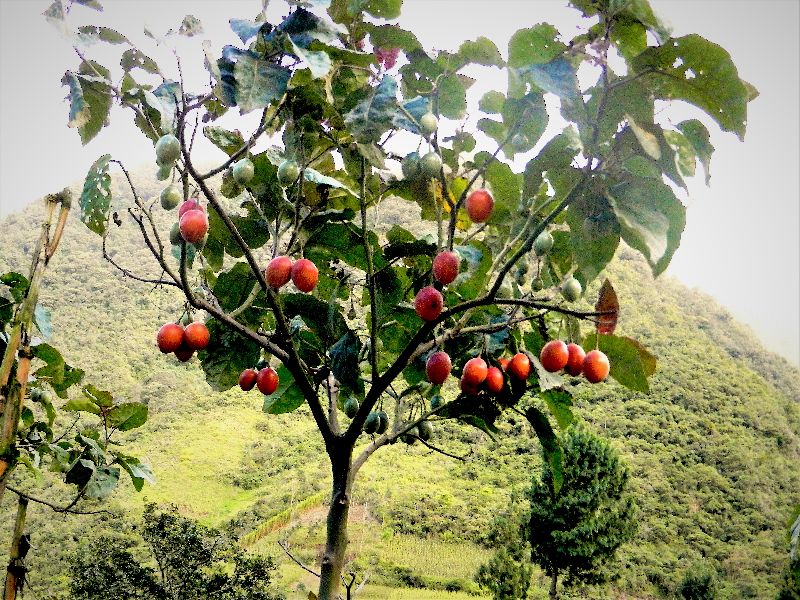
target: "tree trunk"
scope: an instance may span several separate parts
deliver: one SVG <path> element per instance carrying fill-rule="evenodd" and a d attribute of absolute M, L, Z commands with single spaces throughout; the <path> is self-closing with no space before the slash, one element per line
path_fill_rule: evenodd
<path fill-rule="evenodd" d="M 557 592 L 557 587 L 558 571 L 554 569 L 551 574 L 551 584 L 550 588 L 549 595 L 550 600 L 557 600 L 558 597 Z"/>
<path fill-rule="evenodd" d="M 21 547 L 20 543 L 24 532 L 28 499 L 19 495 L 18 504 L 18 508 L 15 526 L 10 553 L 10 561 L 7 567 L 7 572 L 5 581 L 4 600 L 16 600 L 17 596 L 17 588 L 24 584 L 25 574 L 25 568 L 22 562 Z"/>
<path fill-rule="evenodd" d="M 340 589 L 341 575 L 347 543 L 347 530 L 351 491 L 352 487 L 351 472 L 352 447 L 347 447 L 330 453 L 332 470 L 332 488 L 331 501 L 327 521 L 326 545 L 321 563 L 320 580 L 318 600 L 335 600 Z"/>

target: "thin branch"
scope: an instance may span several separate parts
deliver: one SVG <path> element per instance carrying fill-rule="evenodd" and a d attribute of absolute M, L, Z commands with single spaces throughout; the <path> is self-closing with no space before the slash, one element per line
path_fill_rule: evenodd
<path fill-rule="evenodd" d="M 193 173 L 193 178 L 205 180 L 225 170 L 254 146 L 258 139 L 272 124 L 274 120 L 279 114 L 286 97 L 285 95 L 276 106 L 275 111 L 271 118 L 267 119 L 269 112 L 269 107 L 264 109 L 259 126 L 246 143 L 232 154 L 223 164 L 201 175 L 195 176 Z"/>
<path fill-rule="evenodd" d="M 303 569 L 318 578 L 322 576 L 312 569 L 307 566 L 301 561 L 293 555 L 290 551 L 286 542 L 279 540 L 277 543 L 290 559 Z"/>
<path fill-rule="evenodd" d="M 260 344 L 277 356 L 292 373 L 304 396 L 326 444 L 334 439 L 323 408 L 317 393 L 308 375 L 308 370 L 305 366 L 292 342 L 287 321 L 275 292 L 267 283 L 263 272 L 257 263 L 252 251 L 241 235 L 237 227 L 223 208 L 215 194 L 197 171 L 192 162 L 185 143 L 184 114 L 179 117 L 178 132 L 186 169 L 223 222 L 241 250 L 255 278 L 266 294 L 268 303 L 275 317 L 277 333 L 287 347 L 280 346 L 268 339 L 258 336 L 261 340 Z M 226 315 L 228 323 L 235 324 L 238 329 L 251 331 Z M 189 288 L 185 288 L 185 292 L 192 296 Z"/>
<path fill-rule="evenodd" d="M 114 515 L 115 513 L 104 509 L 92 511 L 86 511 L 75 509 L 73 508 L 79 499 L 83 497 L 83 491 L 67 506 L 63 507 L 42 499 L 32 496 L 9 485 L 7 489 L 17 495 L 30 501 L 47 506 L 57 513 L 63 513 L 83 515 L 104 514 Z"/>
<path fill-rule="evenodd" d="M 427 441 L 416 435 L 410 434 L 406 435 L 410 435 L 419 441 L 428 448 L 433 451 L 453 459 L 465 462 L 472 454 L 471 449 L 466 455 L 462 456 L 455 455 L 448 452 L 431 444 Z"/>

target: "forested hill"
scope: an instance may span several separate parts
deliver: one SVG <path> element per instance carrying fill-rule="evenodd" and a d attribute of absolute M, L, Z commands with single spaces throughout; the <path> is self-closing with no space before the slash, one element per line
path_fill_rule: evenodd
<path fill-rule="evenodd" d="M 751 332 L 709 297 L 665 277 L 653 283 L 646 264 L 623 249 L 609 272 L 622 304 L 619 330 L 640 340 L 660 358 L 649 394 L 630 392 L 613 383 L 578 387 L 577 413 L 593 430 L 612 440 L 631 466 L 641 522 L 637 538 L 621 552 L 620 578 L 613 586 L 631 598 L 671 597 L 687 570 L 701 563 L 717 572 L 720 598 L 774 598 L 786 559 L 786 526 L 793 506 L 800 502 L 800 371 L 761 345 Z M 160 354 L 153 343 L 157 327 L 179 315 L 182 302 L 177 294 L 124 278 L 102 259 L 99 239 L 73 216 L 47 277 L 41 303 L 53 312 L 54 341 L 70 363 L 87 370 L 87 380 L 122 397 L 148 402 L 151 420 L 127 439 L 153 466 L 159 483 L 140 494 L 122 485 L 114 500 L 133 514 L 140 510 L 143 498 L 177 505 L 183 513 L 217 524 L 234 520 L 242 534 L 327 489 L 324 453 L 304 410 L 278 417 L 261 414 L 261 400 L 235 390 L 217 395 L 206 385 L 196 361 L 183 365 Z M 460 462 L 400 444 L 379 452 L 363 471 L 356 490 L 358 508 L 348 557 L 372 573 L 375 584 L 398 588 L 408 585 L 470 590 L 473 570 L 488 554 L 483 545 L 491 517 L 508 505 L 513 490 L 523 490 L 539 470 L 538 447 L 522 424 L 507 419 L 496 442 L 453 424 L 441 444 L 457 456 L 471 453 L 470 461 Z M 129 525 L 102 517 L 56 517 L 37 505 L 29 512 L 34 548 L 28 561 L 35 598 L 66 598 L 66 558 L 78 545 L 105 531 L 127 536 Z M 0 221 L 0 271 L 26 271 L 42 212 L 38 204 Z M 120 210 L 123 226 L 114 229 L 109 248 L 122 264 L 158 275 L 134 227 Z M 295 548 L 313 562 L 322 519 L 313 510 L 282 534 L 293 536 Z M 376 217 L 381 230 L 400 222 L 413 229 L 413 210 L 400 205 L 384 207 Z M 302 577 L 285 564 L 280 573 L 289 591 Z M 58 485 L 30 482 L 44 497 L 58 497 Z M 142 179 L 143 196 L 154 197 L 161 187 L 154 179 Z M 252 550 L 277 554 L 274 539 L 268 536 Z M 11 500 L 7 493 L 1 544 L 7 539 Z M 438 562 L 427 558 L 422 549 L 436 549 Z M 117 182 L 113 185 L 117 198 L 126 195 Z M 365 598 L 388 597 L 376 591 Z"/>

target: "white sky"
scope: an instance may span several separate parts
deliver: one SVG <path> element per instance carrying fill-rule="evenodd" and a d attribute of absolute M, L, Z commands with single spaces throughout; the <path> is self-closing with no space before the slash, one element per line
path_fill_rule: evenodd
<path fill-rule="evenodd" d="M 793 0 L 650 0 L 656 12 L 672 27 L 676 36 L 696 32 L 728 49 L 742 77 L 757 86 L 761 96 L 749 105 L 748 132 L 744 143 L 710 126 L 716 151 L 711 164 L 711 188 L 706 188 L 700 176 L 691 181 L 686 231 L 668 272 L 685 283 L 710 293 L 742 320 L 752 326 L 768 347 L 800 365 L 800 219 L 799 152 L 800 2 Z M 65 70 L 77 67 L 78 58 L 41 15 L 50 0 L 0 0 L 0 217 L 83 177 L 94 160 L 106 151 L 132 165 L 152 161 L 152 147 L 135 129 L 128 114 L 116 110 L 111 116 L 113 127 L 82 148 L 76 131 L 66 128 L 68 107 L 60 80 Z M 517 29 L 545 21 L 556 25 L 568 39 L 582 22 L 577 12 L 566 7 L 566 0 L 406 0 L 400 24 L 414 31 L 426 48 L 455 49 L 461 41 L 483 35 L 492 38 L 505 55 L 508 37 Z M 198 42 L 211 38 L 217 53 L 223 44 L 239 42 L 226 23 L 229 17 L 252 18 L 261 7 L 258 0 L 102 0 L 104 14 L 76 6 L 77 24 L 108 25 L 125 33 L 168 70 L 174 63 L 165 52 L 153 49 L 141 33 L 145 24 L 157 33 L 176 28 L 185 14 L 193 14 L 202 21 L 206 33 L 193 39 L 178 42 L 189 81 L 194 80 L 196 89 L 206 81 Z M 491 82 L 484 89 L 505 89 L 504 79 L 494 76 L 495 69 L 480 69 L 481 78 Z M 252 118 L 229 126 L 246 130 L 254 126 Z M 197 149 L 211 160 L 220 156 L 210 148 Z M 270 11 L 282 12 L 284 3 L 274 0 Z M 110 58 L 99 61 L 107 66 L 119 63 Z M 676 122 L 695 114 L 675 114 Z M 102 50 L 95 45 L 92 56 Z"/>

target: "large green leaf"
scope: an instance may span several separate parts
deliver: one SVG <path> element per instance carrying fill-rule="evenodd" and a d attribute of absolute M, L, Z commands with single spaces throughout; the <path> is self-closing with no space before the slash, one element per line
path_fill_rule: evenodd
<path fill-rule="evenodd" d="M 97 406 L 105 408 L 110 408 L 113 404 L 114 401 L 113 396 L 110 392 L 98 389 L 98 388 L 91 384 L 87 384 L 83 389 L 85 396 Z"/>
<path fill-rule="evenodd" d="M 79 396 L 68 401 L 62 408 L 64 411 L 71 412 L 88 412 L 97 415 L 101 415 L 101 408 L 85 396 Z"/>
<path fill-rule="evenodd" d="M 248 263 L 244 262 L 237 262 L 227 271 L 220 273 L 214 285 L 213 290 L 214 295 L 223 310 L 227 312 L 231 312 L 243 304 L 250 294 L 256 280 Z"/>
<path fill-rule="evenodd" d="M 407 52 L 419 49 L 422 47 L 420 43 L 412 32 L 403 29 L 396 25 L 374 25 L 366 22 L 365 29 L 369 34 L 372 45 L 377 48 L 399 48 Z"/>
<path fill-rule="evenodd" d="M 358 394 L 362 394 L 364 389 L 364 382 L 362 381 L 358 357 L 361 350 L 362 344 L 358 337 L 351 331 L 347 331 L 329 350 L 331 362 L 331 370 L 338 381 L 349 389 Z"/>
<path fill-rule="evenodd" d="M 494 42 L 486 37 L 480 37 L 473 41 L 469 40 L 462 43 L 457 54 L 460 64 L 472 63 L 487 66 L 496 66 L 500 67 L 504 65 L 502 57 Z"/>
<path fill-rule="evenodd" d="M 20 303 L 24 299 L 30 284 L 26 277 L 16 272 L 9 272 L 0 276 L 0 283 L 8 287 L 14 301 Z"/>
<path fill-rule="evenodd" d="M 230 156 L 242 148 L 245 143 L 244 139 L 239 131 L 229 131 L 221 127 L 208 125 L 203 128 L 203 134 L 216 146 Z"/>
<path fill-rule="evenodd" d="M 111 156 L 107 154 L 97 159 L 88 171 L 80 198 L 81 220 L 90 230 L 102 236 L 105 235 L 111 203 L 111 178 L 108 172 L 108 167 Z"/>
<path fill-rule="evenodd" d="M 549 62 L 542 64 L 532 64 L 519 70 L 520 75 L 544 92 L 552 93 L 565 100 L 574 101 L 580 96 L 576 69 L 570 61 L 563 57 L 559 57 Z"/>
<path fill-rule="evenodd" d="M 327 52 L 321 50 L 317 51 L 313 51 L 302 47 L 291 41 L 291 52 L 297 56 L 309 69 L 312 77 L 316 79 L 326 77 L 332 68 L 332 63 L 331 58 Z"/>
<path fill-rule="evenodd" d="M 82 62 L 77 74 L 68 71 L 62 79 L 62 84 L 69 86 L 70 112 L 68 126 L 77 128 L 83 145 L 87 143 L 97 135 L 103 127 L 108 116 L 112 102 L 111 88 L 109 80 L 109 71 L 94 61 L 90 63 Z"/>
<path fill-rule="evenodd" d="M 640 78 L 658 98 L 670 100 L 684 100 L 699 107 L 715 120 L 723 130 L 735 132 L 742 140 L 746 131 L 747 103 L 751 99 L 751 93 L 746 84 L 740 79 L 735 65 L 725 49 L 695 34 L 669 40 L 660 46 L 649 48 L 633 59 L 632 64 L 636 72 L 642 74 Z"/>
<path fill-rule="evenodd" d="M 318 334 L 320 338 L 331 341 L 340 339 L 348 330 L 346 322 L 338 311 L 329 315 L 328 304 L 313 296 L 301 293 L 282 294 L 281 299 L 283 303 L 285 316 L 290 320 L 299 315 L 310 329 Z"/>
<path fill-rule="evenodd" d="M 119 468 L 112 466 L 97 466 L 94 470 L 89 481 L 86 485 L 84 492 L 88 498 L 97 499 L 101 499 L 110 495 L 116 487 L 118 483 L 120 472 Z"/>
<path fill-rule="evenodd" d="M 670 187 L 657 179 L 635 178 L 612 187 L 607 191 L 607 197 L 621 227 L 622 238 L 632 247 L 640 251 L 648 261 L 655 277 L 661 274 L 666 268 L 679 244 L 685 224 L 685 208 L 677 198 Z"/>
<path fill-rule="evenodd" d="M 634 391 L 649 392 L 649 386 L 647 377 L 655 371 L 655 357 L 636 341 L 626 337 L 593 333 L 586 336 L 583 341 L 583 345 L 587 350 L 597 348 L 606 354 L 611 366 L 610 375 L 622 385 Z"/>
<path fill-rule="evenodd" d="M 129 475 L 134 488 L 138 491 L 142 491 L 145 480 L 151 484 L 155 484 L 155 478 L 149 465 L 142 463 L 139 459 L 119 453 L 117 453 L 115 462 L 121 466 Z"/>
<path fill-rule="evenodd" d="M 620 227 L 614 211 L 603 196 L 592 194 L 585 194 L 569 205 L 566 214 L 566 220 L 570 228 L 570 241 L 573 261 L 578 267 L 576 275 L 584 284 L 591 281 L 600 274 L 613 258 L 620 241 Z M 659 179 L 661 173 L 656 169 Z"/>
<path fill-rule="evenodd" d="M 440 112 L 443 116 L 454 119 L 461 119 L 465 116 L 467 107 L 466 94 L 466 89 L 465 80 L 460 75 L 454 74 L 450 74 L 439 80 L 438 87 L 438 97 L 439 101 L 438 106 Z"/>
<path fill-rule="evenodd" d="M 566 46 L 558 40 L 559 32 L 555 27 L 547 23 L 542 23 L 530 28 L 517 30 L 509 40 L 509 53 L 508 66 L 514 68 L 519 68 L 534 64 L 543 64 L 551 61 L 566 50 Z"/>
<path fill-rule="evenodd" d="M 108 422 L 121 431 L 126 431 L 140 427 L 146 422 L 148 414 L 148 409 L 147 405 L 139 402 L 132 402 L 130 403 L 123 403 L 112 407 L 107 414 Z"/>
<path fill-rule="evenodd" d="M 141 69 L 150 74 L 159 74 L 159 69 L 158 65 L 154 60 L 137 49 L 133 48 L 125 51 L 122 55 L 119 63 L 125 72 L 129 72 L 136 68 Z"/>
<path fill-rule="evenodd" d="M 360 3 L 364 11 L 375 17 L 386 19 L 394 19 L 399 18 L 403 0 L 355 0 Z"/>
<path fill-rule="evenodd" d="M 234 69 L 234 75 L 236 82 L 236 100 L 241 112 L 245 113 L 265 107 L 282 96 L 286 90 L 291 71 L 286 68 L 258 58 L 248 53 L 242 53 L 236 62 Z"/>
<path fill-rule="evenodd" d="M 256 54 L 227 45 L 223 50 L 223 57 L 217 61 L 222 83 L 219 87 L 220 99 L 228 106 L 238 105 L 242 113 L 263 108 L 282 96 L 286 91 L 291 73 L 290 69 L 262 59 Z"/>
<path fill-rule="evenodd" d="M 373 89 L 369 96 L 344 115 L 345 124 L 348 130 L 355 138 L 363 143 L 378 142 L 383 134 L 393 126 L 393 118 L 397 111 L 397 83 L 393 77 L 385 75 L 377 87 Z"/>
<path fill-rule="evenodd" d="M 38 368 L 34 374 L 38 380 L 46 380 L 56 392 L 59 397 L 66 398 L 68 388 L 80 382 L 84 374 L 82 370 L 67 365 L 60 353 L 55 348 L 48 344 L 38 344 L 32 348 L 32 353 L 34 357 L 39 359 L 46 363 L 46 364 Z"/>
<path fill-rule="evenodd" d="M 665 26 L 653 11 L 648 0 L 608 0 L 608 6 L 609 14 L 615 16 L 617 20 L 624 20 L 623 17 L 629 17 L 640 23 L 655 34 L 659 40 L 665 40 L 670 34 L 669 28 Z"/>
<path fill-rule="evenodd" d="M 467 245 L 461 245 L 454 248 L 462 258 L 466 259 L 468 266 L 466 273 L 461 274 L 455 283 L 457 293 L 463 298 L 468 300 L 476 297 L 486 290 L 487 275 L 492 263 L 492 253 L 490 248 L 480 241 L 473 240 Z"/>
<path fill-rule="evenodd" d="M 553 476 L 553 481 L 554 493 L 558 493 L 563 482 L 563 457 L 561 448 L 559 441 L 552 428 L 545 414 L 540 410 L 534 407 L 530 407 L 525 411 L 525 415 L 535 432 L 542 446 L 542 450 L 544 459 L 548 464 Z"/>
<path fill-rule="evenodd" d="M 574 416 L 571 410 L 572 404 L 572 396 L 564 390 L 551 389 L 539 394 L 539 396 L 547 405 L 550 411 L 558 424 L 560 429 L 566 429 L 574 420 Z"/>

